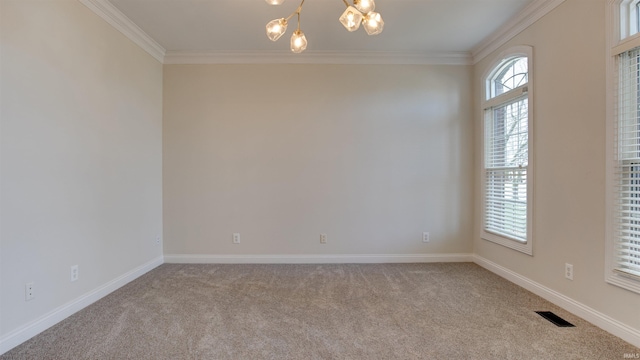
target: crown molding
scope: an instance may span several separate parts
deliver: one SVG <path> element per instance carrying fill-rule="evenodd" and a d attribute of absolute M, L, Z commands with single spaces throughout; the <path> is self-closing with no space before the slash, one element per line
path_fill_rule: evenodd
<path fill-rule="evenodd" d="M 107 0 L 78 0 L 83 4 L 160 62 L 166 64 L 271 64 L 275 63 L 294 64 L 390 64 L 413 65 L 469 65 L 477 63 L 542 17 L 554 9 L 566 0 L 535 0 L 531 3 L 505 24 L 475 47 L 471 52 L 430 52 L 426 53 L 414 52 L 332 52 L 310 51 L 293 56 L 288 52 L 259 51 L 243 52 L 199 52 L 167 51 L 125 15 Z"/>
<path fill-rule="evenodd" d="M 497 30 L 482 41 L 471 51 L 472 63 L 476 64 L 487 56 L 541 18 L 550 12 L 566 0 L 534 0 Z"/>
<path fill-rule="evenodd" d="M 167 51 L 125 15 L 107 0 L 78 0 L 83 4 L 160 62 L 164 64 L 390 64 L 413 65 L 472 65 L 472 54 L 468 52 L 340 52 L 306 51 L 302 54 L 294 55 L 287 51 L 257 51 L 217 52 Z"/>
<path fill-rule="evenodd" d="M 195 52 L 167 51 L 164 58 L 164 64 L 391 64 L 414 65 L 436 64 L 457 65 L 471 65 L 471 53 L 465 52 L 419 53 L 391 52 L 339 52 L 307 51 L 302 54 L 293 54 L 287 51 L 261 51 L 239 52 Z"/>
<path fill-rule="evenodd" d="M 152 56 L 157 60 L 162 63 L 165 55 L 166 50 L 152 38 L 148 35 L 131 20 L 107 0 L 78 0 L 97 15 L 103 19 Z"/>

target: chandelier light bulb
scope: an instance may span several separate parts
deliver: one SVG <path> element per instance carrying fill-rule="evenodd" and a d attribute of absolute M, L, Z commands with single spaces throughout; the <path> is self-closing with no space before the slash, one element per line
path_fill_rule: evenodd
<path fill-rule="evenodd" d="M 279 19 L 276 19 L 269 22 L 266 26 L 266 33 L 268 38 L 273 41 L 277 41 L 287 30 L 287 20 L 283 18 Z"/>
<path fill-rule="evenodd" d="M 339 20 L 347 30 L 351 32 L 356 31 L 359 27 L 361 23 L 363 18 L 362 13 L 352 6 L 349 6 L 341 16 L 340 16 Z"/>
<path fill-rule="evenodd" d="M 350 28 L 354 26 L 356 23 L 354 21 L 354 14 L 351 12 L 350 11 L 347 15 L 347 23 Z"/>
<path fill-rule="evenodd" d="M 354 0 L 354 5 L 361 13 L 366 14 L 375 10 L 375 5 L 374 0 Z"/>
<path fill-rule="evenodd" d="M 365 16 L 363 20 L 363 26 L 368 35 L 375 35 L 380 34 L 383 30 L 384 26 L 384 22 L 380 14 L 372 11 Z"/>
<path fill-rule="evenodd" d="M 295 53 L 300 53 L 304 51 L 307 47 L 307 42 L 306 38 L 304 34 L 301 30 L 297 29 L 293 34 L 291 38 L 291 51 Z"/>
<path fill-rule="evenodd" d="M 375 11 L 375 0 L 351 0 L 352 5 L 349 5 L 349 0 L 343 0 L 346 9 L 339 18 L 340 23 L 350 32 L 357 31 L 362 24 L 368 35 L 376 35 L 382 33 L 384 26 L 384 22 L 380 14 Z M 274 42 L 284 35 L 287 29 L 288 22 L 292 17 L 297 15 L 297 27 L 290 39 L 290 47 L 292 52 L 296 53 L 300 53 L 306 50 L 307 46 L 307 40 L 305 35 L 300 29 L 300 16 L 305 0 L 299 0 L 300 3 L 296 10 L 287 17 L 271 20 L 266 26 L 266 34 L 269 39 Z M 280 5 L 286 0 L 264 0 L 270 5 Z"/>

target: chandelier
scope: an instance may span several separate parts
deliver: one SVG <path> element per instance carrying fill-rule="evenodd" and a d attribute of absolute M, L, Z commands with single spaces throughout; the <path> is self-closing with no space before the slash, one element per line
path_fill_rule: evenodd
<path fill-rule="evenodd" d="M 351 32 L 356 31 L 362 25 L 368 35 L 376 35 L 382 32 L 384 26 L 384 22 L 380 14 L 374 11 L 375 7 L 374 0 L 352 0 L 354 5 L 350 5 L 346 0 L 342 0 L 347 8 L 343 14 L 338 19 L 346 29 Z M 266 33 L 268 38 L 275 42 L 285 33 L 287 29 L 288 21 L 295 15 L 297 15 L 297 28 L 292 35 L 290 43 L 291 51 L 295 53 L 301 53 L 306 49 L 307 45 L 306 37 L 300 28 L 300 14 L 305 0 L 302 0 L 296 10 L 287 17 L 273 20 L 266 25 Z M 281 5 L 285 0 L 265 0 L 269 5 Z"/>

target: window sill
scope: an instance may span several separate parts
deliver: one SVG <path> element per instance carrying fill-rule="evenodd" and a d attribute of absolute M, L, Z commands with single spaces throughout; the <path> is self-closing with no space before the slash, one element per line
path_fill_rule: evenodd
<path fill-rule="evenodd" d="M 606 282 L 613 285 L 620 287 L 633 292 L 640 294 L 640 279 L 638 280 L 630 276 L 624 275 L 612 270 L 607 273 L 609 274 L 606 278 Z"/>
<path fill-rule="evenodd" d="M 528 255 L 533 256 L 532 245 L 531 241 L 524 242 L 520 241 L 496 234 L 488 232 L 483 230 L 481 234 L 481 238 L 488 241 L 498 244 L 517 251 L 524 253 Z"/>

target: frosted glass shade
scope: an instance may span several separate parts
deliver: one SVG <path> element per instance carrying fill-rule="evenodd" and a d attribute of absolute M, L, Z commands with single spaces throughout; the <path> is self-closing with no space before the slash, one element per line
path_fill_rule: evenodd
<path fill-rule="evenodd" d="M 351 32 L 356 31 L 359 27 L 361 23 L 363 18 L 362 14 L 357 9 L 350 5 L 340 17 L 339 20 L 347 30 Z"/>
<path fill-rule="evenodd" d="M 295 53 L 300 53 L 304 51 L 307 47 L 307 41 L 305 36 L 303 32 L 298 29 L 293 34 L 291 38 L 291 51 Z"/>
<path fill-rule="evenodd" d="M 283 0 L 266 0 L 267 3 L 271 5 L 280 5 L 285 1 Z"/>
<path fill-rule="evenodd" d="M 376 35 L 382 32 L 384 27 L 384 22 L 380 14 L 375 12 L 369 12 L 364 18 L 363 22 L 363 26 L 368 35 Z"/>
<path fill-rule="evenodd" d="M 287 20 L 283 18 L 279 19 L 276 19 L 269 22 L 266 26 L 266 33 L 269 39 L 273 41 L 277 41 L 286 31 L 287 27 Z"/>
<path fill-rule="evenodd" d="M 374 0 L 354 0 L 354 5 L 361 13 L 366 14 L 375 10 L 375 5 Z"/>

